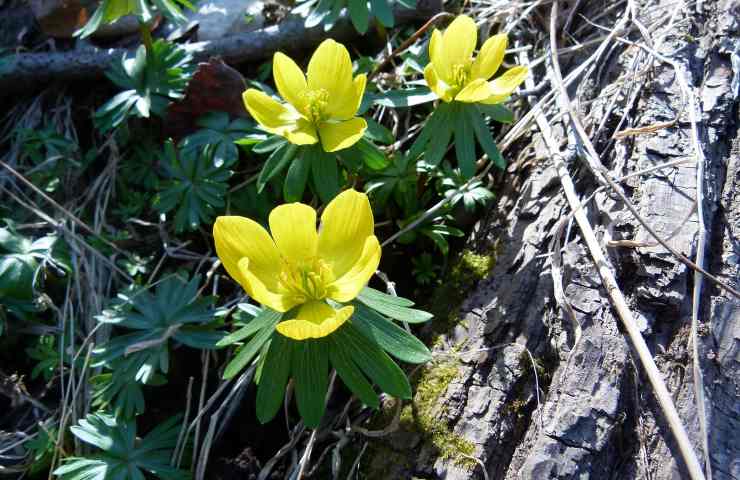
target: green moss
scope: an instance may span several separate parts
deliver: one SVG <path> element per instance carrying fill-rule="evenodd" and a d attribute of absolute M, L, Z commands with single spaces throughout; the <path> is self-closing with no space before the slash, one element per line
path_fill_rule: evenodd
<path fill-rule="evenodd" d="M 438 406 L 438 400 L 445 392 L 452 381 L 459 375 L 459 363 L 455 358 L 440 363 L 428 365 L 422 372 L 416 386 L 416 390 L 411 408 L 402 412 L 402 425 L 408 425 L 413 422 L 412 426 L 437 448 L 440 457 L 453 460 L 457 465 L 465 467 L 472 467 L 476 464 L 471 458 L 465 457 L 473 455 L 475 448 L 474 444 L 461 436 L 453 433 L 445 421 L 440 419 L 441 415 Z"/>
<path fill-rule="evenodd" d="M 479 254 L 469 250 L 464 250 L 451 268 L 448 274 L 440 286 L 436 289 L 428 309 L 434 316 L 429 343 L 434 346 L 438 345 L 441 340 L 441 336 L 452 331 L 460 321 L 457 314 L 460 306 L 466 297 L 479 281 L 486 278 L 495 265 L 498 250 L 496 246 L 492 255 L 485 255 Z"/>

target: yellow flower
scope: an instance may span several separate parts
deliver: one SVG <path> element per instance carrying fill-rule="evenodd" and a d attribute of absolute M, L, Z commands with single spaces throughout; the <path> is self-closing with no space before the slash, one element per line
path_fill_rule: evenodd
<path fill-rule="evenodd" d="M 473 60 L 473 53 L 477 43 L 477 29 L 473 19 L 462 14 L 454 20 L 443 33 L 435 29 L 431 37 L 429 48 L 430 63 L 425 67 L 424 73 L 427 84 L 434 93 L 445 102 L 456 101 L 470 103 L 494 104 L 504 101 L 524 80 L 528 73 L 527 67 L 521 66 L 514 67 L 492 81 L 489 81 L 502 64 L 507 44 L 507 34 L 496 35 L 485 41 L 477 57 Z"/>
<path fill-rule="evenodd" d="M 343 306 L 337 310 L 326 301 L 345 303 L 355 299 L 379 266 L 381 247 L 374 233 L 374 219 L 367 196 L 354 190 L 346 190 L 333 199 L 322 214 L 320 232 L 316 228 L 316 211 L 310 206 L 300 203 L 284 204 L 273 209 L 269 216 L 269 225 L 272 236 L 260 225 L 251 219 L 235 216 L 222 216 L 217 218 L 213 231 L 217 253 L 228 273 L 258 302 L 278 312 L 286 312 L 298 306 L 295 318 L 277 324 L 277 332 L 296 340 L 325 337 L 335 331 L 353 314 L 354 306 Z"/>
<path fill-rule="evenodd" d="M 329 38 L 321 43 L 310 59 L 306 76 L 292 59 L 279 52 L 273 57 L 273 73 L 278 92 L 288 103 L 280 103 L 260 90 L 248 89 L 243 95 L 246 108 L 255 119 L 267 131 L 284 137 L 293 144 L 302 145 L 314 144 L 320 141 L 325 152 L 332 152 L 350 147 L 360 140 L 367 126 L 363 118 L 355 117 L 365 90 L 366 76 L 362 74 L 352 78 L 352 65 L 348 51 L 344 46 Z"/>

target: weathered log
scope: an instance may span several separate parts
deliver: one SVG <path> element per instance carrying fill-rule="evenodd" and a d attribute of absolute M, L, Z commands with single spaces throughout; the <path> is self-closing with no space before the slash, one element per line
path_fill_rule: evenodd
<path fill-rule="evenodd" d="M 251 32 L 230 35 L 218 40 L 189 44 L 197 61 L 204 61 L 217 55 L 230 64 L 240 64 L 267 58 L 279 50 L 299 50 L 312 48 L 326 38 L 333 38 L 339 41 L 348 41 L 358 36 L 347 15 L 342 15 L 331 30 L 326 31 L 322 25 L 307 29 L 302 18 L 290 17 L 278 24 Z M 93 48 L 88 50 L 76 50 L 65 52 L 35 53 L 24 53 L 8 56 L 7 61 L 0 68 L 0 96 L 42 87 L 53 81 L 69 82 L 100 78 L 112 63 L 132 51 L 121 48 L 104 49 Z M 421 8 L 413 10 L 395 10 L 398 23 L 428 19 L 441 10 L 441 1 L 431 0 L 419 3 Z"/>
<path fill-rule="evenodd" d="M 495 257 L 495 266 L 460 307 L 456 323 L 438 343 L 442 361 L 423 372 L 407 426 L 377 450 L 387 458 L 399 460 L 387 478 L 483 479 L 482 467 L 490 479 L 667 479 L 690 478 L 671 434 L 575 225 L 563 249 L 565 297 L 572 307 L 581 330 L 578 336 L 569 318 L 559 310 L 553 290 L 552 263 L 548 253 L 562 219 L 570 214 L 551 156 L 538 132 L 528 138 L 535 156 L 507 182 L 493 213 L 481 222 L 469 244 L 481 254 Z M 731 61 L 740 49 L 740 30 L 737 1 L 703 1 L 704 12 L 681 11 L 669 35 L 654 47 L 681 68 L 651 57 L 650 74 L 642 80 L 631 75 L 648 67 L 648 55 L 638 47 L 618 44 L 595 70 L 596 78 L 582 84 L 578 94 L 584 110 L 592 133 L 604 127 L 594 142 L 612 178 L 619 178 L 663 163 L 685 160 L 684 164 L 643 173 L 621 183 L 644 218 L 681 253 L 694 259 L 698 242 L 696 214 L 689 218 L 697 193 L 697 168 L 687 103 L 677 79 L 682 74 L 695 89 L 700 146 L 705 157 L 702 206 L 709 237 L 706 262 L 709 271 L 736 289 L 739 283 L 740 173 L 737 72 Z M 644 336 L 664 376 L 697 455 L 704 459 L 691 367 L 690 331 L 694 272 L 660 246 L 652 246 L 652 238 L 618 198 L 601 191 L 584 207 L 603 243 L 634 316 L 641 320 Z M 740 479 L 740 356 L 740 301 L 705 281 L 701 302 L 698 343 L 707 409 L 709 458 L 714 480 Z M 563 151 L 583 199 L 600 187 L 591 172 L 575 158 L 574 151 Z M 636 16 L 644 22 L 656 13 L 670 18 L 672 1 L 644 2 Z M 610 144 L 622 114 L 629 121 L 619 129 L 661 125 Z M 550 122 L 565 145 L 569 126 L 557 117 Z M 629 240 L 639 248 L 606 247 L 608 240 Z M 588 2 L 586 16 L 610 4 L 604 2 Z M 624 81 L 628 83 L 611 110 L 610 102 Z M 575 68 L 584 60 L 582 56 L 563 66 Z M 556 109 L 547 113 L 551 119 L 559 113 Z"/>

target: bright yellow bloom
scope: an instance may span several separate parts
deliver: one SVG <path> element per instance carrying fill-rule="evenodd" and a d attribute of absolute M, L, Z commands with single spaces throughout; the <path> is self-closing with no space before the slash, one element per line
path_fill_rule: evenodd
<path fill-rule="evenodd" d="M 280 103 L 260 90 L 248 89 L 243 95 L 246 108 L 255 119 L 267 131 L 284 137 L 293 144 L 302 145 L 314 144 L 320 141 L 325 152 L 332 152 L 350 147 L 360 140 L 367 126 L 363 118 L 355 117 L 360 105 L 366 85 L 366 76 L 362 74 L 352 78 L 352 65 L 348 51 L 344 46 L 329 38 L 321 43 L 310 59 L 306 76 L 292 59 L 279 52 L 275 53 L 273 60 L 273 74 L 277 90 L 288 103 Z"/>
<path fill-rule="evenodd" d="M 326 301 L 345 303 L 355 299 L 379 266 L 381 247 L 374 233 L 373 215 L 367 196 L 354 190 L 346 190 L 333 199 L 322 214 L 320 232 L 316 228 L 316 211 L 310 206 L 300 203 L 284 204 L 273 209 L 269 216 L 269 225 L 272 236 L 259 224 L 251 219 L 235 216 L 222 216 L 217 218 L 213 231 L 217 253 L 228 273 L 258 302 L 278 312 L 286 312 L 298 306 L 295 318 L 279 323 L 276 328 L 281 334 L 296 340 L 325 337 L 338 328 L 353 314 L 354 306 L 344 306 L 336 310 Z"/>
<path fill-rule="evenodd" d="M 425 67 L 424 73 L 427 84 L 434 93 L 445 102 L 457 101 L 468 103 L 476 103 L 493 104 L 503 102 L 524 81 L 528 73 L 527 67 L 521 66 L 514 67 L 492 81 L 489 81 L 502 64 L 507 44 L 507 34 L 496 35 L 485 41 L 477 57 L 473 60 L 473 55 L 477 42 L 477 29 L 473 19 L 462 14 L 454 20 L 443 33 L 435 29 L 431 37 L 429 48 L 430 63 Z"/>

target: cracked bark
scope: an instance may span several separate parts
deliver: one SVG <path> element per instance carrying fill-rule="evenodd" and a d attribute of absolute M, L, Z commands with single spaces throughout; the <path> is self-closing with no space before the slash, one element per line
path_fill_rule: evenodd
<path fill-rule="evenodd" d="M 438 400 L 440 415 L 452 432 L 473 443 L 490 479 L 675 479 L 688 477 L 674 441 L 609 302 L 593 264 L 574 227 L 564 249 L 565 291 L 583 331 L 579 342 L 574 346 L 573 328 L 556 306 L 547 251 L 559 220 L 570 213 L 549 155 L 536 131 L 528 140 L 536 157 L 516 173 L 523 186 L 502 191 L 494 212 L 479 224 L 469 243 L 484 254 L 500 244 L 496 267 L 460 307 L 460 324 L 447 340 L 464 351 L 496 347 L 470 361 L 463 361 L 458 375 Z M 689 72 L 701 107 L 700 137 L 706 160 L 704 211 L 708 232 L 707 267 L 724 281 L 737 288 L 740 270 L 740 143 L 738 132 L 738 70 L 732 70 L 732 54 L 740 52 L 740 4 L 727 0 L 704 2 L 704 13 L 686 12 L 688 20 L 660 46 L 660 53 L 672 57 Z M 703 459 L 692 382 L 689 334 L 694 273 L 661 247 L 607 249 L 622 288 L 661 370 L 698 455 Z M 604 120 L 608 128 L 595 142 L 613 179 L 672 160 L 693 159 L 690 129 L 674 70 L 656 60 L 624 127 L 651 125 L 681 116 L 674 126 L 623 140 L 605 150 L 622 113 L 623 98 L 610 118 L 604 118 L 610 98 L 605 93 L 626 72 L 636 49 L 621 45 L 601 69 L 604 76 L 579 93 L 581 102 L 596 99 L 585 108 L 593 130 Z M 712 472 L 714 480 L 740 480 L 740 301 L 705 281 L 700 321 L 700 363 L 704 376 Z M 623 184 L 644 217 L 664 237 L 681 227 L 669 244 L 692 259 L 697 247 L 697 216 L 684 223 L 696 196 L 696 165 L 686 164 L 632 178 Z M 587 209 L 592 224 L 603 239 L 653 240 L 615 196 L 600 192 Z M 460 466 L 454 459 L 434 458 L 434 448 L 423 446 L 407 478 L 482 479 L 481 467 Z M 522 356 L 522 348 L 511 343 L 527 347 L 545 369 L 538 408 L 531 365 Z M 585 198 L 598 186 L 586 169 L 572 163 L 580 195 Z M 553 126 L 565 144 L 565 126 L 553 121 Z M 507 185 L 519 183 L 507 175 Z M 578 66 L 576 60 L 563 68 Z"/>

